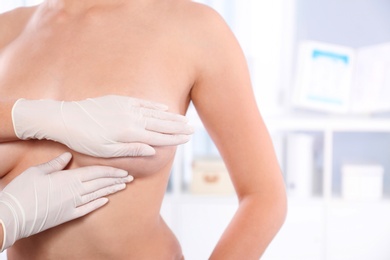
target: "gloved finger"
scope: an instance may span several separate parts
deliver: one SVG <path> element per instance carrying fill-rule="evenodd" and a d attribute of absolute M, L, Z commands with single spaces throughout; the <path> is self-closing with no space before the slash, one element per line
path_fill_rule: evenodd
<path fill-rule="evenodd" d="M 124 184 L 133 181 L 133 176 L 129 175 L 128 176 L 121 178 L 102 178 L 96 179 L 82 183 L 82 188 L 83 192 L 79 195 L 84 195 L 92 193 L 107 187 L 113 186 L 117 184 Z"/>
<path fill-rule="evenodd" d="M 170 134 L 185 134 L 189 135 L 194 133 L 194 128 L 191 126 L 185 123 L 181 122 L 172 122 L 174 121 L 169 122 L 154 118 L 148 118 L 147 120 L 146 118 L 145 129 L 147 130 L 161 133 Z"/>
<path fill-rule="evenodd" d="M 161 111 L 150 109 L 144 108 L 142 108 L 141 107 L 140 112 L 144 117 L 148 117 L 160 119 L 168 121 L 188 122 L 188 118 L 180 114 L 168 112 L 166 111 Z"/>
<path fill-rule="evenodd" d="M 108 198 L 100 198 L 95 200 L 94 200 L 75 209 L 71 219 L 65 220 L 67 221 L 81 217 L 101 207 L 107 203 L 108 202 Z"/>
<path fill-rule="evenodd" d="M 129 98 L 129 102 L 131 106 L 137 106 L 146 108 L 150 109 L 159 110 L 165 111 L 168 110 L 168 106 L 164 104 L 156 102 L 146 100 L 135 98 Z"/>
<path fill-rule="evenodd" d="M 123 104 L 128 107 L 143 107 L 158 110 L 166 111 L 169 107 L 164 104 L 143 99 L 124 96 L 116 95 L 106 95 L 108 96 L 104 96 L 96 98 L 87 98 L 88 101 L 92 103 L 96 106 L 102 108 L 106 107 L 110 107 L 112 103 L 121 104 Z"/>
<path fill-rule="evenodd" d="M 156 153 L 154 148 L 149 145 L 142 143 L 114 143 L 116 144 L 111 144 L 107 145 L 105 150 L 106 156 L 103 155 L 102 157 L 124 157 L 143 156 L 151 156 L 155 154 Z"/>
<path fill-rule="evenodd" d="M 145 136 L 141 141 L 147 142 L 151 145 L 156 146 L 173 146 L 183 144 L 187 142 L 191 139 L 191 135 L 186 135 L 178 134 L 180 135 L 175 134 L 171 135 L 172 134 L 165 134 L 153 132 L 148 132 Z"/>
<path fill-rule="evenodd" d="M 83 182 L 90 181 L 95 179 L 104 178 L 111 178 L 109 177 L 122 178 L 128 176 L 128 172 L 124 170 L 111 167 L 107 166 L 89 166 L 80 168 L 77 169 L 69 170 L 69 172 L 77 172 L 77 175 L 80 181 Z"/>
<path fill-rule="evenodd" d="M 109 186 L 107 186 L 103 188 L 82 196 L 81 195 L 80 205 L 76 205 L 78 206 L 88 203 L 97 199 L 108 195 L 113 194 L 126 188 L 126 184 L 124 183 L 120 183 L 122 184 L 117 184 Z"/>
<path fill-rule="evenodd" d="M 36 166 L 38 168 L 42 171 L 46 173 L 50 173 L 59 171 L 65 168 L 67 164 L 68 164 L 72 157 L 72 154 L 68 152 L 67 152 L 46 163 Z"/>

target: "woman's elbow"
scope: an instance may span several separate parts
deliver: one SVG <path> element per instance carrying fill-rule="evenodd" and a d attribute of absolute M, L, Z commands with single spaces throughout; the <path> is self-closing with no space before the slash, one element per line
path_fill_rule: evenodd
<path fill-rule="evenodd" d="M 286 192 L 284 188 L 283 189 L 278 192 L 278 193 L 274 195 L 275 207 L 275 216 L 277 217 L 279 224 L 279 229 L 282 227 L 286 219 L 288 211 L 288 202 Z"/>

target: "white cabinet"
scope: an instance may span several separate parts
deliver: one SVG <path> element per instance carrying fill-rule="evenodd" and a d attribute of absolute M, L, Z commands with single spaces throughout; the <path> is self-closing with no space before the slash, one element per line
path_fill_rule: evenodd
<path fill-rule="evenodd" d="M 333 201 L 329 206 L 326 212 L 327 216 L 326 243 L 327 248 L 326 255 L 328 260 L 343 260 L 347 259 L 360 260 L 367 260 L 371 259 L 380 260 L 386 260 L 390 259 L 390 249 L 389 245 L 390 239 L 390 201 L 370 202 L 353 202 L 347 203 L 343 201 Z"/>

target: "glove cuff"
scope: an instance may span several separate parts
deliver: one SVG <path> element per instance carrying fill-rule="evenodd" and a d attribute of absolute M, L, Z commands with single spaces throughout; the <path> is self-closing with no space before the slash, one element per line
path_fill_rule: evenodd
<path fill-rule="evenodd" d="M 60 113 L 61 101 L 47 100 L 34 100 L 18 99 L 15 103 L 12 109 L 12 117 L 13 125 L 15 133 L 18 138 L 23 140 L 32 139 L 40 139 L 38 140 L 46 139 L 50 140 L 50 132 L 57 131 L 61 124 Z"/>
<path fill-rule="evenodd" d="M 23 101 L 24 100 L 26 99 L 21 98 L 17 100 L 14 104 L 12 108 L 12 109 L 11 113 L 13 126 L 15 134 L 19 139 L 23 139 L 22 138 L 20 134 L 20 131 L 17 130 L 20 129 L 20 122 L 16 123 L 15 117 L 16 113 L 17 115 L 16 108 L 19 102 Z"/>
<path fill-rule="evenodd" d="M 10 247 L 15 243 L 17 239 L 17 235 L 19 232 L 19 226 L 17 222 L 18 218 L 18 215 L 17 210 L 7 198 L 9 196 L 5 196 L 4 192 L 3 192 L 0 197 L 0 208 L 1 216 L 0 223 L 3 227 L 3 244 L 0 252 L 2 252 L 6 249 Z"/>
<path fill-rule="evenodd" d="M 2 219 L 0 219 L 0 225 L 2 226 L 3 232 L 3 242 L 0 249 L 0 253 L 2 253 L 6 248 L 5 243 L 6 245 L 6 241 L 7 235 L 6 228 L 4 222 L 3 223 Z"/>

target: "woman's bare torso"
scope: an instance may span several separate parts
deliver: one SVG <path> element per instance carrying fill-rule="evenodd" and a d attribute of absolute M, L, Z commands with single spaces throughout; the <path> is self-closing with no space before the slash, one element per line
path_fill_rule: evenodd
<path fill-rule="evenodd" d="M 14 16 L 20 17 L 12 28 L 14 35 L 7 43 L 0 47 L 0 96 L 10 98 L 29 98 L 33 99 L 48 98 L 62 100 L 78 100 L 110 94 L 124 95 L 147 99 L 167 104 L 171 111 L 184 114 L 189 102 L 189 93 L 195 76 L 190 63 L 191 59 L 184 40 L 179 36 L 182 29 L 175 20 L 175 10 L 181 5 L 173 1 L 159 1 L 164 3 L 156 4 L 152 9 L 141 6 L 136 10 L 128 7 L 105 9 L 94 8 L 81 15 L 71 15 L 64 13 L 51 11 L 43 6 L 25 9 L 16 11 Z M 9 259 L 173 259 L 182 257 L 180 247 L 176 239 L 159 215 L 160 206 L 164 195 L 175 151 L 175 147 L 159 147 L 155 156 L 142 158 L 98 159 L 72 152 L 74 157 L 68 168 L 73 168 L 90 165 L 110 165 L 127 170 L 136 179 L 124 191 L 111 196 L 109 204 L 101 209 L 81 219 L 73 221 L 18 242 L 9 251 Z M 0 185 L 3 186 L 28 167 L 47 161 L 67 150 L 65 146 L 49 141 L 21 141 L 0 144 L 0 158 L 8 158 L 0 167 Z"/>

